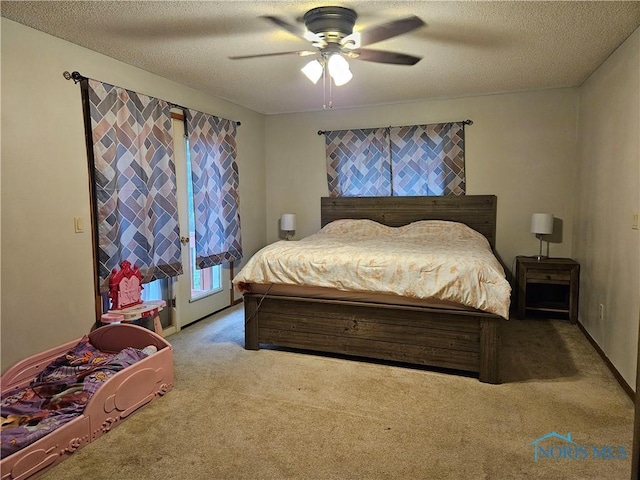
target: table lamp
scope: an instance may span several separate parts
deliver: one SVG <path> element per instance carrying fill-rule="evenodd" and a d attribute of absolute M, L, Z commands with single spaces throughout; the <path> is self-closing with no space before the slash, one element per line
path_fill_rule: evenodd
<path fill-rule="evenodd" d="M 280 227 L 281 231 L 285 232 L 285 240 L 292 240 L 296 227 L 296 213 L 282 213 L 280 220 Z"/>
<path fill-rule="evenodd" d="M 548 257 L 542 255 L 542 245 L 543 235 L 550 234 L 553 232 L 553 226 L 554 218 L 552 214 L 544 213 L 534 213 L 531 218 L 531 232 L 534 233 L 540 242 L 540 246 L 539 255 L 536 257 L 538 261 Z"/>

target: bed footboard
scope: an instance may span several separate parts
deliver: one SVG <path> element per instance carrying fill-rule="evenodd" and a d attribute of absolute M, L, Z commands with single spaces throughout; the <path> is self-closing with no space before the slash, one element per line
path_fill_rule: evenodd
<path fill-rule="evenodd" d="M 480 382 L 499 384 L 499 354 L 501 317 L 487 313 L 333 300 L 306 298 L 245 294 L 245 349 L 258 350 L 261 343 L 325 352 L 410 363 L 478 373 Z"/>

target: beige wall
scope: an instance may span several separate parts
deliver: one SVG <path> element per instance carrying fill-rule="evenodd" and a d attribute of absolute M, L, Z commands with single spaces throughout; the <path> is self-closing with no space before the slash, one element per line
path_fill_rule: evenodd
<path fill-rule="evenodd" d="M 342 110 L 269 116 L 266 122 L 267 200 L 267 236 L 269 243 L 277 239 L 279 214 L 285 212 L 298 213 L 297 239 L 316 231 L 320 225 L 319 197 L 327 195 L 324 137 L 317 135 L 317 130 L 324 130 L 432 123 L 470 119 L 475 123 L 466 128 L 467 194 L 497 194 L 498 201 L 497 252 L 510 270 L 514 256 L 538 254 L 539 243 L 530 231 L 530 216 L 536 212 L 550 212 L 563 221 L 562 242 L 550 245 L 551 256 L 571 256 L 573 178 L 575 171 L 577 90 L 569 88 L 522 93 L 417 102 L 409 104 Z"/>
<path fill-rule="evenodd" d="M 635 379 L 637 352 L 638 319 L 640 308 L 640 231 L 631 229 L 633 213 L 640 210 L 640 29 L 633 34 L 580 88 L 579 107 L 579 149 L 576 188 L 573 249 L 574 255 L 581 264 L 580 320 L 630 386 L 635 389 Z M 599 318 L 599 304 L 604 305 L 604 319 Z"/>
<path fill-rule="evenodd" d="M 230 103 L 205 95 L 194 90 L 3 18 L 1 27 L 2 105 L 2 171 L 1 186 L 2 302 L 1 306 L 2 370 L 24 357 L 78 337 L 88 332 L 94 321 L 91 238 L 89 233 L 74 234 L 73 217 L 82 217 L 88 228 L 90 222 L 87 163 L 79 86 L 63 78 L 62 72 L 76 70 L 87 76 L 223 117 L 241 121 L 242 125 L 238 130 L 238 157 L 244 249 L 247 258 L 265 243 L 264 116 Z"/>

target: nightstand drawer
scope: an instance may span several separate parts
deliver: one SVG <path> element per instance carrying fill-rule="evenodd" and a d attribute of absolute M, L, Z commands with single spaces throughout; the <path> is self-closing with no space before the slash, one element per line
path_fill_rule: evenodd
<path fill-rule="evenodd" d="M 551 270 L 546 270 L 528 269 L 526 274 L 527 280 L 532 281 L 530 280 L 553 281 L 555 282 L 560 281 L 564 281 L 569 282 L 571 279 L 571 272 L 565 270 L 561 271 Z"/>

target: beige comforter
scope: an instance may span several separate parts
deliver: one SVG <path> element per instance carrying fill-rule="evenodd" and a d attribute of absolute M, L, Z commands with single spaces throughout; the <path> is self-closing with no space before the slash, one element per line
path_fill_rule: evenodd
<path fill-rule="evenodd" d="M 433 298 L 457 303 L 508 318 L 511 285 L 506 281 L 503 268 L 493 254 L 488 242 L 484 236 L 463 224 L 443 221 L 423 221 L 396 228 L 385 226 L 369 220 L 339 220 L 329 224 L 317 233 L 298 241 L 279 241 L 264 248 L 255 254 L 232 281 L 240 292 L 249 292 L 251 283 L 325 287 L 346 291 L 375 292 L 424 299 Z"/>

